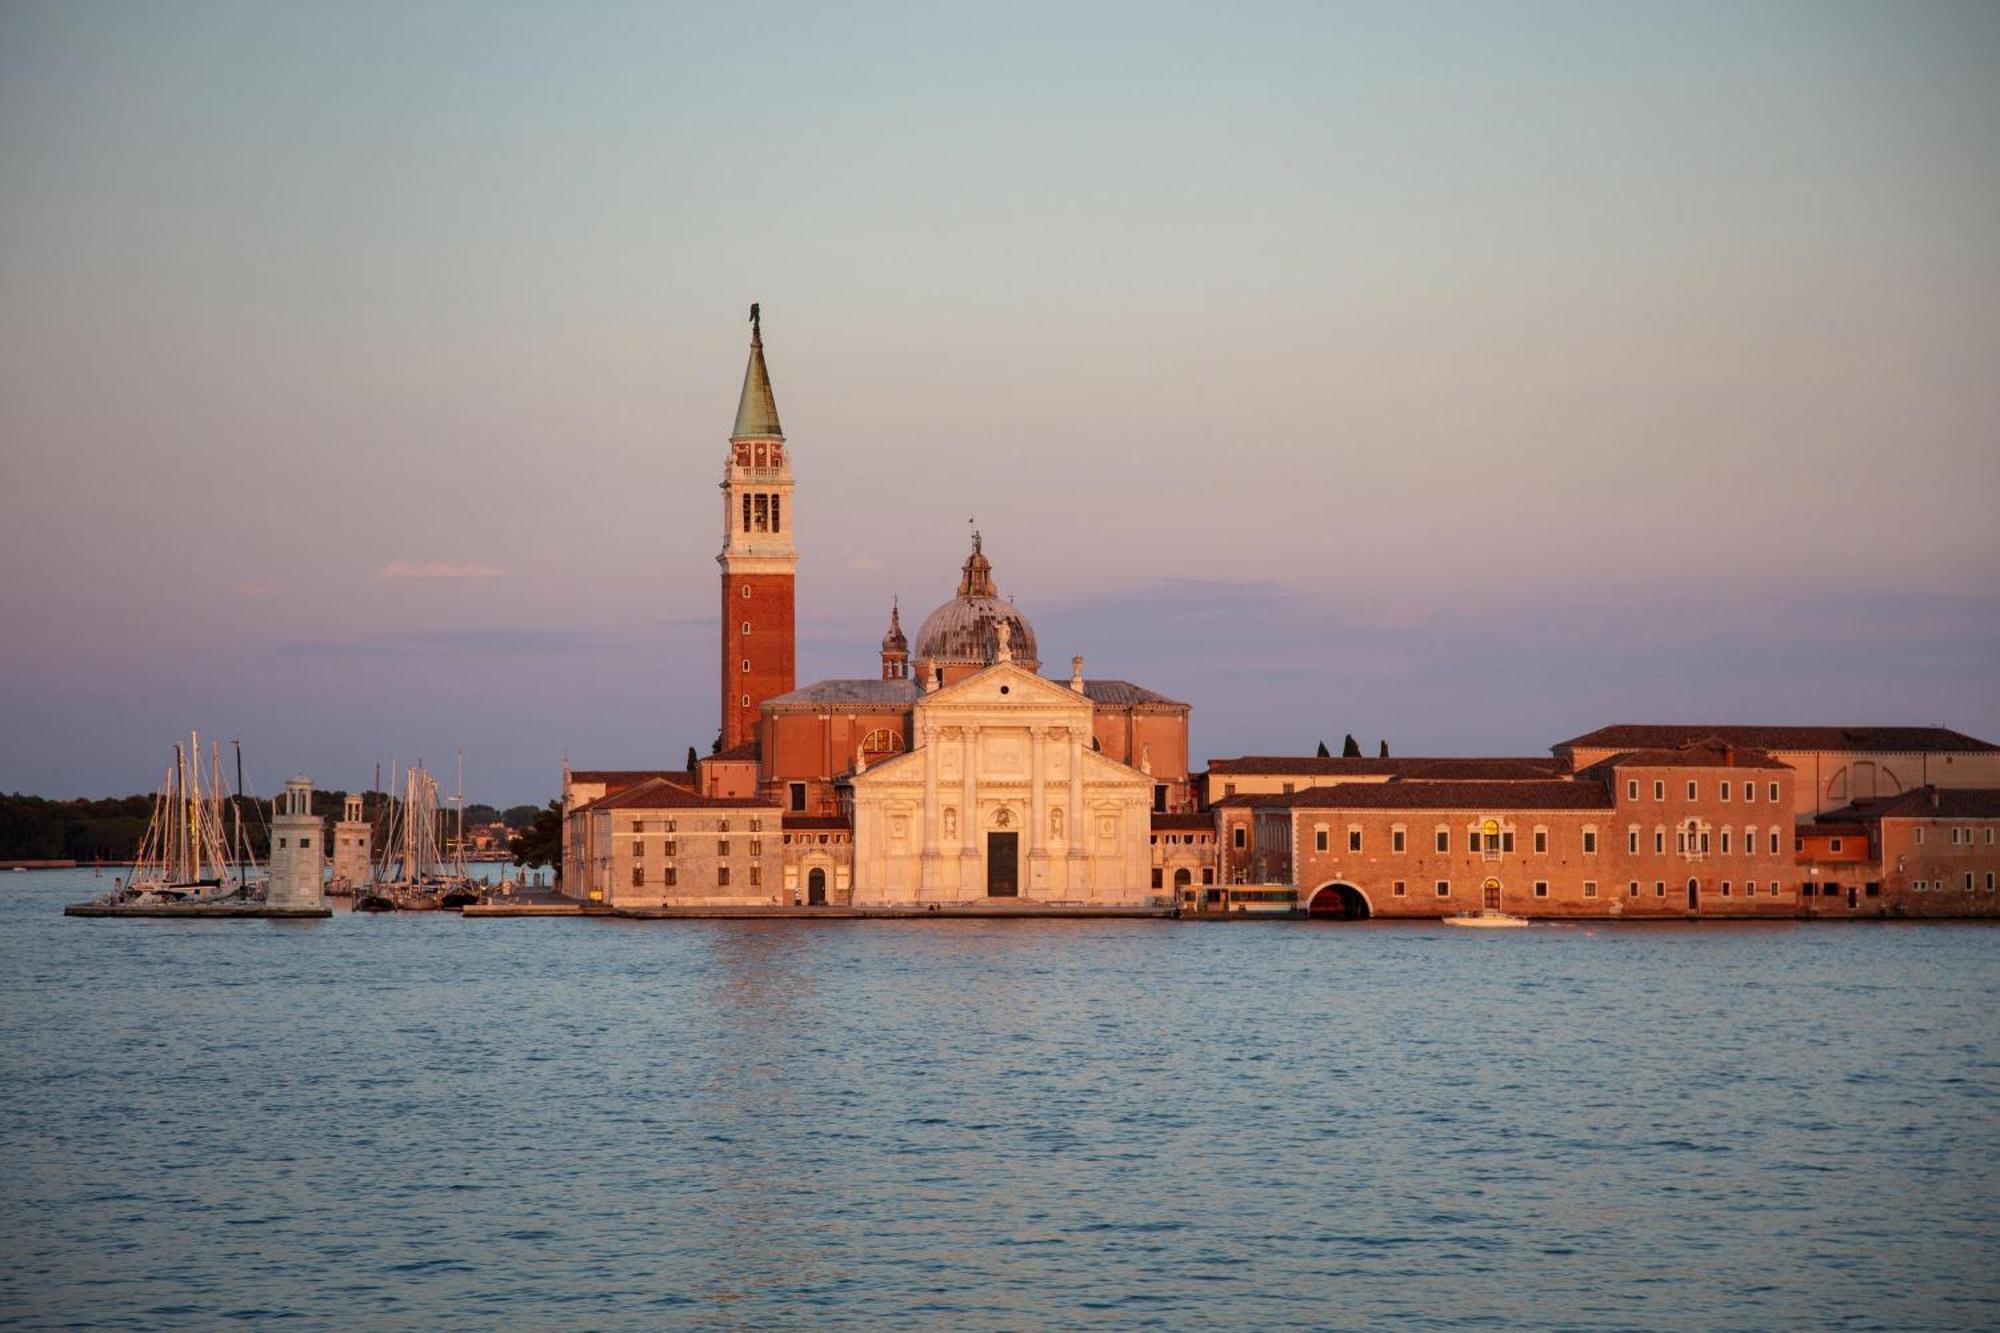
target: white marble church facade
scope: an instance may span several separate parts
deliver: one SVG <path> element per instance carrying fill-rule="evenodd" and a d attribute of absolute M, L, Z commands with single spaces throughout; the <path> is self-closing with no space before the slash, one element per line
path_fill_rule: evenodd
<path fill-rule="evenodd" d="M 1004 634 L 999 661 L 949 685 L 935 685 L 914 703 L 913 749 L 851 776 L 856 905 L 904 905 L 1015 897 L 1030 902 L 1132 906 L 1150 904 L 1150 825 L 1154 783 L 1152 777 L 1093 750 L 1093 705 L 1086 696 L 1008 660 Z"/>

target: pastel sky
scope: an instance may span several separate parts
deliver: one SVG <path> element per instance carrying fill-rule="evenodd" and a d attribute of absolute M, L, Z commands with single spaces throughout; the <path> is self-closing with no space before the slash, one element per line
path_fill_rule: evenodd
<path fill-rule="evenodd" d="M 1053 5 L 7 3 L 0 27 L 0 787 L 67 796 L 148 789 L 186 728 L 244 740 L 255 788 L 302 769 L 328 788 L 365 786 L 378 759 L 464 755 L 475 800 L 546 800 L 566 754 L 581 766 L 672 764 L 716 735 L 716 492 L 745 352 L 747 303 L 763 302 L 770 365 L 798 476 L 802 679 L 871 673 L 891 594 L 916 617 L 952 592 L 971 515 L 1050 661 L 1135 680 L 1193 703 L 1195 758 L 1387 738 L 1398 753 L 1527 753 L 1609 721 L 1938 722 L 2000 740 L 2000 10 L 1993 3 Z"/>

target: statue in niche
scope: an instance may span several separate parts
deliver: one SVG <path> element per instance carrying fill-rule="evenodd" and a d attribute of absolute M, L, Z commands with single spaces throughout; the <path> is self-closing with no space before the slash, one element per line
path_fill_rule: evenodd
<path fill-rule="evenodd" d="M 1063 812 L 1059 806 L 1049 810 L 1049 833 L 1052 838 L 1061 838 L 1063 830 Z"/>
<path fill-rule="evenodd" d="M 957 834 L 957 818 L 955 808 L 947 807 L 943 813 L 943 833 L 946 838 L 955 838 Z"/>

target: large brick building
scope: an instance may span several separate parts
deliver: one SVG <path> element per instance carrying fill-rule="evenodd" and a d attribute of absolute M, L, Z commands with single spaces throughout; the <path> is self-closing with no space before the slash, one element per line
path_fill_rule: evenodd
<path fill-rule="evenodd" d="M 922 619 L 912 644 L 895 603 L 870 675 L 797 683 L 795 480 L 754 306 L 749 358 L 723 465 L 719 713 L 717 748 L 692 771 L 565 771 L 564 891 L 625 906 L 939 903 L 994 896 L 1077 904 L 1176 904 L 1184 910 L 1426 918 L 1488 908 L 1526 916 L 1618 918 L 2000 914 L 1993 843 L 2000 820 L 2000 747 L 1944 728 L 1616 724 L 1557 743 L 1548 757 L 1235 757 L 1190 773 L 1187 704 L 1124 680 L 1087 679 L 1076 656 L 1066 680 L 1045 678 L 1033 624 L 1001 587 L 977 532 L 952 594 Z"/>

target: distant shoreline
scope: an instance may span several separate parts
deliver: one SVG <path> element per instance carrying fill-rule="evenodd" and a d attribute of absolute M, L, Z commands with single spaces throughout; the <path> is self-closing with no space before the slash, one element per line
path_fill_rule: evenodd
<path fill-rule="evenodd" d="M 77 868 L 80 863 L 73 859 L 0 859 L 0 871 L 17 870 L 67 869 Z"/>

